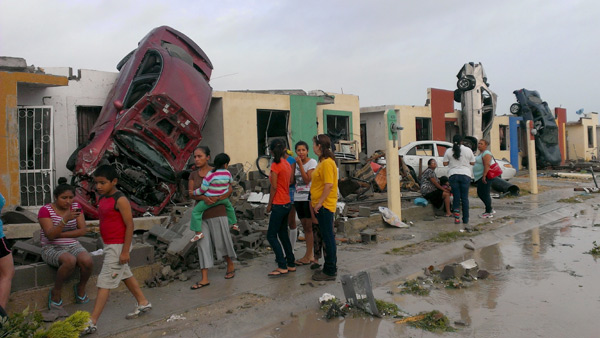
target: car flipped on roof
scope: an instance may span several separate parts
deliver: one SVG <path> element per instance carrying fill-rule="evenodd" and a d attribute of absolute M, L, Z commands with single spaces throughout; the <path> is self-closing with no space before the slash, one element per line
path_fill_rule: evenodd
<path fill-rule="evenodd" d="M 199 46 L 185 35 L 170 27 L 163 26 L 154 29 L 139 42 L 138 48 L 130 53 L 117 65 L 120 75 L 110 92 L 99 116 L 91 130 L 88 142 L 79 147 L 71 156 L 66 166 L 73 172 L 73 184 L 77 187 L 75 200 L 80 203 L 86 216 L 90 218 L 97 218 L 96 205 L 98 198 L 94 188 L 93 172 L 99 165 L 112 164 L 120 175 L 119 187 L 130 199 L 134 215 L 138 216 L 147 213 L 157 216 L 176 194 L 178 176 L 188 161 L 192 152 L 201 140 L 201 130 L 205 122 L 212 94 L 209 82 L 213 67 L 209 59 Z"/>
<path fill-rule="evenodd" d="M 556 123 L 555 118 L 546 102 L 542 100 L 538 92 L 525 89 L 520 89 L 513 92 L 515 95 L 518 103 L 515 103 L 510 106 L 510 112 L 514 114 L 522 117 L 524 121 L 533 121 L 533 127 L 535 130 L 535 138 L 536 160 L 538 166 L 543 167 L 550 165 L 560 165 L 562 159 L 558 139 L 558 127 Z"/>
<path fill-rule="evenodd" d="M 438 166 L 435 172 L 438 177 L 444 176 L 448 176 L 448 167 L 443 165 L 443 158 L 446 151 L 450 148 L 452 148 L 452 143 L 443 141 L 429 140 L 419 141 L 411 142 L 402 147 L 398 151 L 398 155 L 403 157 L 403 160 L 411 172 L 411 174 L 416 180 L 417 174 L 420 175 L 428 166 L 428 161 L 432 158 L 436 160 Z M 504 160 L 496 159 L 503 172 L 502 171 L 501 179 L 508 180 L 512 178 L 516 175 L 516 171 L 510 163 Z"/>
<path fill-rule="evenodd" d="M 489 85 L 485 71 L 481 63 L 470 62 L 463 65 L 457 76 L 457 88 L 454 92 L 454 100 L 461 103 L 462 119 L 462 127 L 461 131 L 462 135 L 470 137 L 470 140 L 489 139 L 489 133 L 492 127 L 496 109 L 497 95 L 489 89 Z"/>

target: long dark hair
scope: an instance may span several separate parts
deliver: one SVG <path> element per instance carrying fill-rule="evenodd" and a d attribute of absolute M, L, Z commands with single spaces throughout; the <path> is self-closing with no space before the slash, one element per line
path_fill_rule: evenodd
<path fill-rule="evenodd" d="M 284 153 L 286 146 L 283 140 L 281 139 L 274 139 L 270 144 L 269 148 L 273 156 L 273 161 L 276 163 L 280 163 L 281 159 L 284 155 Z"/>
<path fill-rule="evenodd" d="M 460 157 L 461 153 L 461 146 L 463 139 L 464 138 L 460 135 L 456 134 L 453 138 L 453 146 L 452 148 L 453 152 L 453 156 L 457 161 Z"/>
<path fill-rule="evenodd" d="M 64 177 L 60 177 L 57 182 L 58 184 L 55 188 L 53 192 L 54 197 L 57 198 L 62 194 L 67 191 L 71 191 L 74 195 L 75 193 L 75 187 L 68 184 L 67 183 L 67 179 Z"/>
<path fill-rule="evenodd" d="M 320 146 L 321 150 L 321 154 L 319 157 L 319 161 L 322 161 L 324 159 L 328 158 L 335 159 L 335 155 L 331 149 L 331 141 L 329 137 L 327 135 L 323 134 L 316 135 L 318 136 L 313 137 L 313 141 L 315 144 Z"/>

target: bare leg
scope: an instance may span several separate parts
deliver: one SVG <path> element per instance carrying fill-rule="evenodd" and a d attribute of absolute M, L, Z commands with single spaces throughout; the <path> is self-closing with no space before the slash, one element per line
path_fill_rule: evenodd
<path fill-rule="evenodd" d="M 451 208 L 450 203 L 450 193 L 448 192 L 444 192 L 443 195 L 444 204 L 445 206 L 446 216 L 452 216 Z"/>
<path fill-rule="evenodd" d="M 110 293 L 110 289 L 98 288 L 98 291 L 94 306 L 94 308 L 90 317 L 91 320 L 94 325 L 98 323 L 97 322 L 107 302 Z"/>
<path fill-rule="evenodd" d="M 80 252 L 77 257 L 77 265 L 80 269 L 80 280 L 77 291 L 79 297 L 83 297 L 86 293 L 85 291 L 87 283 L 91 275 L 93 268 L 93 262 L 91 257 L 88 252 Z"/>
<path fill-rule="evenodd" d="M 8 254 L 7 256 L 0 258 L 0 306 L 5 309 L 7 305 L 10 293 L 11 287 L 11 282 L 15 272 L 14 267 L 13 258 L 12 254 Z"/>
<path fill-rule="evenodd" d="M 312 228 L 312 222 L 310 218 L 305 219 L 301 219 L 303 230 L 305 235 L 306 251 L 305 255 L 299 261 L 303 263 L 309 263 L 314 260 L 314 255 L 313 251 L 314 245 L 314 240 Z"/>
<path fill-rule="evenodd" d="M 126 286 L 129 290 L 136 300 L 138 305 L 147 305 L 149 302 L 145 297 L 135 277 L 131 277 L 124 280 L 123 280 Z"/>
<path fill-rule="evenodd" d="M 76 266 L 77 261 L 76 257 L 69 253 L 66 252 L 60 255 L 59 260 L 60 265 L 57 271 L 54 287 L 51 291 L 52 297 L 52 301 L 58 303 L 61 301 L 61 293 L 64 283 L 73 273 Z"/>
<path fill-rule="evenodd" d="M 227 264 L 227 268 L 226 270 L 227 272 L 231 272 L 235 270 L 235 267 L 232 259 L 228 256 L 224 256 L 224 258 Z M 208 269 L 202 269 L 204 270 L 208 271 L 206 270 Z M 208 274 L 207 272 L 205 273 Z M 203 278 L 204 280 L 204 275 Z M 204 271 L 203 272 L 204 274 Z"/>

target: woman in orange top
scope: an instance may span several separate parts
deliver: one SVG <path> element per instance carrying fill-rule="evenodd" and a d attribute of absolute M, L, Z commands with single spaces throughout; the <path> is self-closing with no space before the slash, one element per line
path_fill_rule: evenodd
<path fill-rule="evenodd" d="M 319 163 L 312 174 L 310 193 L 311 197 L 311 205 L 318 221 L 325 252 L 325 262 L 323 266 L 323 270 L 318 270 L 313 274 L 312 279 L 318 281 L 335 281 L 337 274 L 337 262 L 335 236 L 333 226 L 334 216 L 337 204 L 338 194 L 338 171 L 335 161 L 335 157 L 331 149 L 331 140 L 327 135 L 321 134 L 313 137 L 313 149 L 315 153 L 319 158 Z"/>
<path fill-rule="evenodd" d="M 292 172 L 290 164 L 284 159 L 285 143 L 280 139 L 275 139 L 271 143 L 269 147 L 273 157 L 273 162 L 270 169 L 270 196 L 267 208 L 267 212 L 271 212 L 267 234 L 267 238 L 275 254 L 278 268 L 267 275 L 270 277 L 277 277 L 296 271 L 295 263 L 295 259 L 289 236 L 287 231 L 288 225 L 287 219 L 291 209 L 291 201 L 289 193 L 289 187 L 292 177 Z M 283 246 L 283 251 L 279 243 Z"/>

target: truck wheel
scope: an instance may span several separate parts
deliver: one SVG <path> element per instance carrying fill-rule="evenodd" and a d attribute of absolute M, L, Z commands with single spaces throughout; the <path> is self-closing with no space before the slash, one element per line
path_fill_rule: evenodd
<path fill-rule="evenodd" d="M 457 86 L 459 90 L 465 91 L 473 89 L 475 86 L 475 82 L 474 80 L 467 77 L 461 77 L 457 82 Z"/>
<path fill-rule="evenodd" d="M 510 106 L 510 112 L 515 115 L 519 113 L 521 109 L 520 105 L 516 103 L 515 103 Z"/>
<path fill-rule="evenodd" d="M 459 103 L 461 102 L 462 92 L 463 91 L 461 91 L 457 89 L 458 90 L 454 90 L 454 101 Z"/>

